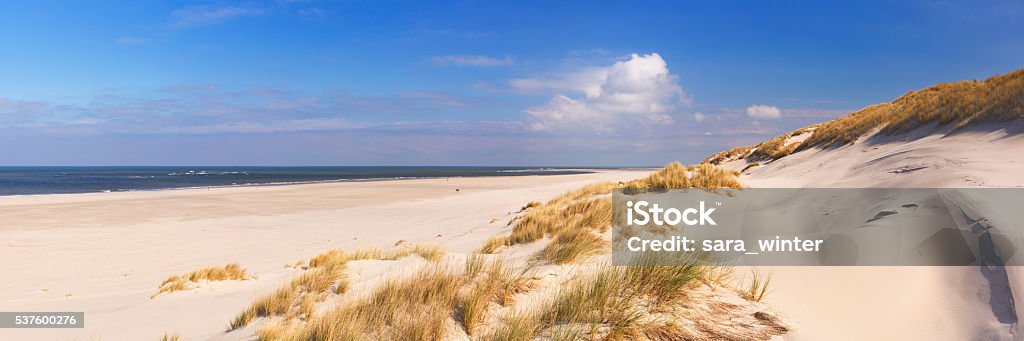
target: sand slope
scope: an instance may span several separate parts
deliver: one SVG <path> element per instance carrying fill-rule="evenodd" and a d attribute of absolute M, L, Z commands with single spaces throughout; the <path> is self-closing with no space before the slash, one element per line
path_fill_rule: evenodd
<path fill-rule="evenodd" d="M 996 340 L 1022 340 L 1018 324 L 1018 314 L 1024 290 L 1024 273 L 1015 267 L 991 269 L 975 267 L 837 267 L 833 268 L 777 267 L 770 269 L 775 275 L 775 290 L 768 300 L 796 329 L 783 338 L 794 340 L 853 340 L 876 339 L 953 340 L 975 339 Z M 1024 119 L 1005 123 L 976 126 L 952 133 L 940 127 L 926 126 L 902 135 L 890 136 L 867 136 L 850 145 L 825 150 L 814 148 L 748 169 L 740 179 L 746 186 L 768 188 L 810 187 L 872 188 L 931 188 L 1024 187 Z M 728 162 L 725 166 L 741 169 L 748 164 L 743 160 Z"/>

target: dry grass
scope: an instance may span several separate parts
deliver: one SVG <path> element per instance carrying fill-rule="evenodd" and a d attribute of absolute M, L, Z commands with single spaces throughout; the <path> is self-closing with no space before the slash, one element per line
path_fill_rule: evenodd
<path fill-rule="evenodd" d="M 475 255 L 467 258 L 463 272 L 455 271 L 456 267 L 443 263 L 426 266 L 406 277 L 389 279 L 363 298 L 345 303 L 321 315 L 306 318 L 303 322 L 287 321 L 269 324 L 257 332 L 259 339 L 274 340 L 350 340 L 373 339 L 431 340 L 443 339 L 457 330 L 450 327 L 459 327 L 469 336 L 476 336 L 489 315 L 500 306 L 512 304 L 512 296 L 526 291 L 533 287 L 536 279 L 530 272 L 530 267 L 516 267 L 497 257 L 481 255 Z"/>
<path fill-rule="evenodd" d="M 543 326 L 550 328 L 554 339 L 635 339 L 648 338 L 651 331 L 657 329 L 662 333 L 671 332 L 655 325 L 659 320 L 651 318 L 672 311 L 698 283 L 709 282 L 713 267 L 706 264 L 708 260 L 700 255 L 694 256 L 680 253 L 667 256 L 651 254 L 641 254 L 627 267 L 602 266 L 597 273 L 572 283 L 558 294 L 553 303 L 542 315 L 539 321 L 547 324 Z M 668 339 L 683 339 L 682 335 L 670 334 Z"/>
<path fill-rule="evenodd" d="M 619 184 L 609 183 L 601 183 L 586 187 L 580 190 L 568 192 L 544 204 L 533 208 L 516 220 L 511 234 L 507 236 L 492 237 L 481 248 L 480 253 L 495 253 L 508 246 L 533 242 L 550 236 L 555 239 L 545 248 L 542 258 L 552 263 L 561 264 L 568 263 L 602 251 L 608 245 L 595 233 L 603 233 L 611 227 L 612 209 L 611 197 L 606 196 Z M 737 179 L 738 172 L 717 167 L 710 164 L 700 164 L 687 167 L 675 161 L 644 178 L 631 181 L 622 185 L 626 192 L 637 193 L 653 189 L 699 188 L 715 190 L 722 188 L 742 188 Z"/>
<path fill-rule="evenodd" d="M 743 293 L 744 297 L 755 302 L 760 302 L 767 295 L 769 286 L 771 281 L 771 276 L 762 274 L 760 271 L 755 268 L 751 270 L 751 275 L 750 280 Z"/>
<path fill-rule="evenodd" d="M 525 211 L 531 208 L 538 207 L 544 204 L 538 201 L 532 201 L 528 203 L 521 208 L 520 211 L 521 212 Z"/>
<path fill-rule="evenodd" d="M 956 129 L 987 122 L 1001 122 L 1024 117 L 1024 69 L 991 77 L 983 81 L 966 81 L 943 83 L 918 91 L 911 91 L 891 102 L 868 106 L 849 115 L 830 121 L 799 129 L 754 146 L 740 147 L 711 155 L 703 162 L 717 164 L 746 158 L 751 161 L 776 160 L 796 152 L 816 147 L 825 148 L 850 144 L 862 137 L 875 132 L 885 135 L 904 133 L 931 123 Z M 789 138 L 809 131 L 812 135 L 801 142 L 786 144 Z"/>
<path fill-rule="evenodd" d="M 331 294 L 338 295 L 343 294 L 347 291 L 349 283 L 344 271 L 348 262 L 360 260 L 395 260 L 414 255 L 419 256 L 431 262 L 438 262 L 446 254 L 441 247 L 434 245 L 414 245 L 394 250 L 384 251 L 376 248 L 362 249 L 349 253 L 334 249 L 309 259 L 307 270 L 293 278 L 290 284 L 281 287 L 271 293 L 259 298 L 231 321 L 229 329 L 232 330 L 246 326 L 258 317 L 283 316 L 288 320 L 295 318 L 305 320 L 311 317 L 317 305 L 327 299 Z"/>
<path fill-rule="evenodd" d="M 534 287 L 536 279 L 530 272 L 531 267 L 515 268 L 500 258 L 494 259 L 488 265 L 481 255 L 476 255 L 481 258 L 467 257 L 465 277 L 476 284 L 460 300 L 456 313 L 457 319 L 467 334 L 472 337 L 476 335 L 477 328 L 487 317 L 492 305 L 506 306 L 511 304 L 514 295 L 525 292 Z"/>
<path fill-rule="evenodd" d="M 192 289 L 196 287 L 200 281 L 246 280 L 252 277 L 239 265 L 234 263 L 230 263 L 222 267 L 208 267 L 180 275 L 173 275 L 164 280 L 159 287 L 157 292 L 149 297 L 153 298 L 163 293 Z"/>
<path fill-rule="evenodd" d="M 181 335 L 176 332 L 169 332 L 171 333 L 166 333 L 162 336 L 160 340 L 163 341 L 180 341 L 181 339 Z"/>
<path fill-rule="evenodd" d="M 653 189 L 678 189 L 695 188 L 712 190 L 724 188 L 743 188 L 737 179 L 739 172 L 718 167 L 712 164 L 704 163 L 686 167 L 678 162 L 673 162 L 644 178 L 631 181 L 625 184 L 623 190 L 628 193 L 641 193 Z"/>
<path fill-rule="evenodd" d="M 481 253 L 494 253 L 504 247 L 519 244 L 524 244 L 536 241 L 563 230 L 586 229 L 605 231 L 610 227 L 611 217 L 611 199 L 607 197 L 594 197 L 610 194 L 616 184 L 609 182 L 586 186 L 579 190 L 568 192 L 542 205 L 536 206 L 517 219 L 510 235 L 502 237 L 493 237 L 480 249 Z"/>
<path fill-rule="evenodd" d="M 718 165 L 731 161 L 746 158 L 754 148 L 754 146 L 740 146 L 742 147 L 737 147 L 710 155 L 709 157 L 702 161 L 702 163 L 706 163 Z"/>
<path fill-rule="evenodd" d="M 491 333 L 482 337 L 481 340 L 490 341 L 526 341 L 535 339 L 544 330 L 545 325 L 536 313 L 526 313 L 517 312 L 506 315 L 503 319 L 503 323 L 499 326 Z"/>
<path fill-rule="evenodd" d="M 390 279 L 360 301 L 340 306 L 322 315 L 307 319 L 305 323 L 269 325 L 258 332 L 259 339 L 276 340 L 355 340 L 368 339 L 435 340 L 443 338 L 449 331 L 449 321 L 453 315 L 454 307 L 459 305 L 459 291 L 468 279 L 452 270 L 450 266 L 440 264 L 427 267 L 405 278 Z"/>
<path fill-rule="evenodd" d="M 588 230 L 582 229 L 571 229 L 559 232 L 545 248 L 543 252 L 543 259 L 551 263 L 558 264 L 570 263 L 590 255 L 596 254 L 605 249 L 609 249 L 608 244 L 603 238 Z"/>

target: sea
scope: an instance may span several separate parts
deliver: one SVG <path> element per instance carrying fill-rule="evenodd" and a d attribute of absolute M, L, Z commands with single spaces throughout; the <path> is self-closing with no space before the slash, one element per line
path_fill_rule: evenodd
<path fill-rule="evenodd" d="M 70 193 L 137 191 L 235 186 L 279 185 L 304 183 L 438 178 L 579 174 L 593 172 L 588 169 L 548 167 L 479 167 L 457 166 L 384 166 L 310 167 L 199 167 L 177 166 L 137 167 L 0 167 L 0 196 Z"/>

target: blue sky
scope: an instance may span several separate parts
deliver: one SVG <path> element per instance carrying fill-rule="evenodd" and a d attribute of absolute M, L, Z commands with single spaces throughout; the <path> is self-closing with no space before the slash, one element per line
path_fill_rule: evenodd
<path fill-rule="evenodd" d="M 984 78 L 1024 67 L 1024 3 L 1006 1 L 964 2 L 932 1 L 847 3 L 712 1 L 685 3 L 568 2 L 280 1 L 256 2 L 25 2 L 0 3 L 0 165 L 479 165 L 650 166 L 674 161 L 696 162 L 712 152 L 759 141 L 813 123 L 827 120 L 937 82 Z"/>

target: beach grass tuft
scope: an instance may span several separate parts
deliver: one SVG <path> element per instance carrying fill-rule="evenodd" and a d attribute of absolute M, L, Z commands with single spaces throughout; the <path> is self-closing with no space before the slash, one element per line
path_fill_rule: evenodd
<path fill-rule="evenodd" d="M 762 274 L 757 268 L 751 269 L 751 276 L 743 295 L 749 300 L 756 302 L 762 301 L 768 293 L 768 289 L 771 281 L 771 275 Z"/>
<path fill-rule="evenodd" d="M 311 258 L 305 271 L 295 276 L 289 284 L 281 287 L 269 294 L 260 297 L 233 319 L 229 325 L 229 331 L 246 326 L 256 318 L 274 316 L 283 316 L 288 320 L 295 318 L 310 319 L 316 306 L 332 295 L 343 295 L 348 289 L 349 283 L 345 270 L 348 262 L 363 260 L 395 260 L 415 255 L 431 262 L 439 262 L 445 254 L 444 249 L 436 245 L 421 245 L 417 244 L 404 246 L 398 249 L 385 251 L 378 248 L 359 249 L 350 253 L 335 249 L 327 251 Z"/>
<path fill-rule="evenodd" d="M 161 337 L 160 341 L 180 341 L 181 337 L 179 333 L 175 332 L 168 332 L 170 333 L 166 333 Z"/>
<path fill-rule="evenodd" d="M 174 275 L 170 276 L 162 282 L 158 288 L 158 291 L 150 296 L 151 299 L 163 293 L 167 293 L 195 288 L 199 282 L 204 281 L 246 280 L 252 278 L 241 266 L 235 263 L 230 263 L 222 267 L 210 267 L 204 268 L 180 275 Z"/>
<path fill-rule="evenodd" d="M 543 252 L 543 259 L 548 262 L 556 264 L 561 264 L 570 263 L 587 256 L 599 253 L 602 249 L 607 249 L 608 242 L 601 237 L 588 230 L 582 229 L 569 229 L 558 233 L 546 247 Z"/>

